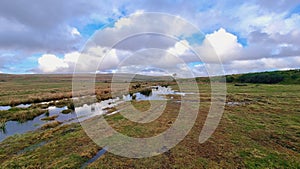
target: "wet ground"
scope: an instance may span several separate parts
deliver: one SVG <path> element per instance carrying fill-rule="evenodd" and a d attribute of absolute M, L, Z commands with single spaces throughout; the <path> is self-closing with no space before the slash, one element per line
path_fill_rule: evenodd
<path fill-rule="evenodd" d="M 174 94 L 179 95 L 183 95 L 186 93 L 177 92 L 173 90 L 169 87 L 153 86 L 151 94 L 148 96 L 142 94 L 138 92 L 133 94 L 123 95 L 122 99 L 118 98 L 104 100 L 96 103 L 90 104 L 85 104 L 82 106 L 74 108 L 76 110 L 71 112 L 64 115 L 63 111 L 68 109 L 67 105 L 62 107 L 50 106 L 47 108 L 49 112 L 38 116 L 31 120 L 21 123 L 17 121 L 7 121 L 2 131 L 0 131 L 0 141 L 1 141 L 10 136 L 17 134 L 22 134 L 26 132 L 35 130 L 41 128 L 41 126 L 49 122 L 49 121 L 43 119 L 50 117 L 56 117 L 52 120 L 56 120 L 64 124 L 68 124 L 76 122 L 80 122 L 95 116 L 104 114 L 111 115 L 118 113 L 120 111 L 109 112 L 108 110 L 122 103 L 127 102 L 134 100 L 138 101 L 163 100 L 167 100 L 166 95 Z M 22 104 L 15 107 L 22 108 L 27 108 L 31 106 L 31 104 Z M 9 110 L 12 106 L 0 106 L 0 110 Z M 50 101 L 48 102 L 43 102 L 38 104 L 48 104 L 56 101 Z M 79 98 L 74 98 L 75 100 Z"/>

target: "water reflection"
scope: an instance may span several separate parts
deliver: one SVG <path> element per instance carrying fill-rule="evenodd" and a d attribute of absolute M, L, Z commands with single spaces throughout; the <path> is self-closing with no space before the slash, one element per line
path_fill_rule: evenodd
<path fill-rule="evenodd" d="M 21 104 L 14 107 L 21 108 L 27 108 L 31 106 L 31 104 Z M 0 111 L 3 110 L 8 110 L 12 108 L 11 106 L 0 106 Z"/>
<path fill-rule="evenodd" d="M 27 108 L 31 106 L 31 104 L 19 104 L 21 105 L 17 105 L 16 107 L 21 108 Z"/>
<path fill-rule="evenodd" d="M 48 122 L 40 119 L 47 117 L 47 115 L 46 113 L 36 117 L 32 120 L 31 120 L 21 123 L 17 121 L 10 121 L 6 122 L 6 128 L 5 126 L 6 132 L 0 133 L 0 141 L 1 141 L 9 136 L 11 136 L 15 134 L 22 134 L 26 132 L 35 130 L 39 128 L 44 124 Z M 58 115 L 64 109 L 66 109 L 66 107 L 61 108 L 53 107 L 49 107 L 49 116 Z"/>
<path fill-rule="evenodd" d="M 11 107 L 12 106 L 0 106 L 0 110 L 9 110 Z"/>
<path fill-rule="evenodd" d="M 49 112 L 36 117 L 32 120 L 21 123 L 16 121 L 9 121 L 5 123 L 2 128 L 0 122 L 0 141 L 1 141 L 9 136 L 16 134 L 21 134 L 26 132 L 35 130 L 41 127 L 42 125 L 47 123 L 47 121 L 40 120 L 46 117 L 57 116 L 56 120 L 65 124 L 73 123 L 76 122 L 80 122 L 95 116 L 100 115 L 107 114 L 108 112 L 107 110 L 127 101 L 138 100 L 136 101 L 143 100 L 166 100 L 165 95 L 172 94 L 185 94 L 183 93 L 176 92 L 169 87 L 153 86 L 151 90 L 152 90 L 149 96 L 146 96 L 138 92 L 133 94 L 123 95 L 122 100 L 118 97 L 113 99 L 109 99 L 95 103 L 89 105 L 85 104 L 83 106 L 75 108 L 76 114 L 73 110 L 69 113 L 61 113 L 69 108 L 67 106 L 61 107 L 52 106 L 48 107 Z M 16 107 L 22 108 L 26 108 L 32 105 L 30 104 L 23 104 Z M 12 107 L 8 106 L 0 106 L 0 110 L 8 110 Z M 118 113 L 118 110 L 109 114 L 107 115 L 112 115 Z"/>

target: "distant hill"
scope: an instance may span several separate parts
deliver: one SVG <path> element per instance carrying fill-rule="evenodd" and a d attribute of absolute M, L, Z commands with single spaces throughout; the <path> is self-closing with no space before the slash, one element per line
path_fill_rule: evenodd
<path fill-rule="evenodd" d="M 21 82 L 26 80 L 28 82 L 49 82 L 47 83 L 56 82 L 72 82 L 73 76 L 73 74 L 23 74 L 19 75 L 15 74 L 0 74 L 0 82 Z M 95 82 L 106 82 L 108 83 L 112 81 L 117 82 L 127 82 L 148 81 L 173 81 L 173 78 L 169 76 L 152 76 L 129 74 L 96 74 Z M 82 78 L 86 78 L 91 79 L 89 78 L 94 78 L 95 74 L 76 74 L 76 77 Z"/>
<path fill-rule="evenodd" d="M 278 71 L 266 72 L 250 73 L 242 74 L 226 75 L 226 81 L 229 83 L 251 83 L 274 84 L 300 84 L 300 69 L 294 69 L 296 70 Z M 17 81 L 21 82 L 25 80 L 33 82 L 43 81 L 44 82 L 59 82 L 57 81 L 66 82 L 72 82 L 73 74 L 27 74 L 23 75 L 7 74 L 0 74 L 0 82 Z M 114 82 L 130 82 L 147 81 L 151 82 L 152 81 L 173 81 L 174 79 L 170 76 L 154 76 L 127 74 L 96 74 L 96 82 L 107 82 L 107 83 L 111 82 L 113 77 Z M 198 77 L 195 79 L 199 82 L 210 82 L 210 79 L 207 77 Z M 86 78 L 87 74 L 78 74 L 75 76 Z M 94 77 L 94 74 L 88 74 L 89 78 L 90 76 Z M 183 80 L 189 80 L 187 79 L 180 79 Z"/>
<path fill-rule="evenodd" d="M 230 83 L 230 82 L 241 83 L 253 83 L 272 84 L 278 84 L 276 83 L 283 84 L 300 84 L 300 69 L 294 69 L 296 70 L 278 71 L 267 72 L 251 73 L 243 74 L 231 75 L 227 75 L 226 77 L 226 81 Z"/>

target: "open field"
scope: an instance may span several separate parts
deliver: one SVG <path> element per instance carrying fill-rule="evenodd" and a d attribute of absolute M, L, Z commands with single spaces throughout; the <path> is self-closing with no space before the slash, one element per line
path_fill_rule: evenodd
<path fill-rule="evenodd" d="M 57 100 L 65 98 L 72 98 L 72 75 L 34 75 L 16 75 L 0 74 L 0 105 L 11 105 L 13 106 L 24 103 L 37 103 L 45 101 Z M 97 95 L 101 96 L 108 99 L 109 95 L 110 82 L 112 81 L 112 74 L 106 74 L 104 75 L 97 75 L 95 78 L 96 86 L 95 90 L 96 90 Z M 138 75 L 133 78 L 134 83 L 132 85 L 139 82 L 144 82 L 150 79 L 158 83 L 155 84 L 161 84 L 158 82 L 169 81 L 173 80 L 169 77 L 155 77 Z M 119 75 L 115 75 L 114 79 L 115 78 L 122 82 L 125 82 L 129 75 L 123 74 Z M 89 75 L 93 77 L 95 75 Z M 131 88 L 133 92 L 135 90 Z"/>
<path fill-rule="evenodd" d="M 201 145 L 198 140 L 200 132 L 210 107 L 210 84 L 202 82 L 198 84 L 201 102 L 196 123 L 184 140 L 167 152 L 150 158 L 132 159 L 118 156 L 108 152 L 89 164 L 85 163 L 93 158 L 102 147 L 97 146 L 86 134 L 78 123 L 62 124 L 53 119 L 46 125 L 37 130 L 24 134 L 11 136 L 0 142 L 0 168 L 79 168 L 86 165 L 87 168 L 300 168 L 300 85 L 264 84 L 247 84 L 245 87 L 227 83 L 227 102 L 222 119 L 217 129 L 211 138 Z M 16 105 L 20 103 L 29 103 L 61 99 L 71 97 L 71 83 L 70 76 L 63 77 L 59 75 L 50 77 L 38 78 L 28 75 L 21 78 L 12 77 L 3 79 L 0 86 L 0 105 Z M 172 95 L 173 99 L 169 100 L 165 110 L 161 116 L 151 123 L 139 124 L 130 121 L 118 113 L 104 117 L 115 130 L 132 137 L 150 137 L 167 130 L 177 117 L 180 97 Z M 32 114 L 38 110 L 43 110 L 42 105 L 37 105 L 26 108 L 14 109 L 6 111 L 0 111 L 0 120 L 18 120 L 19 114 Z M 109 78 L 98 77 L 96 86 L 98 95 L 102 98 L 109 98 L 109 89 L 110 85 Z M 149 108 L 149 101 L 130 101 L 141 113 Z M 136 89 L 132 88 L 132 92 L 141 90 L 147 86 L 163 84 L 166 82 L 136 82 L 131 85 L 141 84 L 140 88 Z M 175 83 L 168 81 L 167 83 L 174 89 L 179 88 Z M 67 106 L 71 100 L 55 103 Z"/>

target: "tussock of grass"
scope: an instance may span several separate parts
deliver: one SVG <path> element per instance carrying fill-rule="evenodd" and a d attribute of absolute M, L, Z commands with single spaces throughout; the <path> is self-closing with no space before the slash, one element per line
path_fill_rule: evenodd
<path fill-rule="evenodd" d="M 36 117 L 49 111 L 37 108 L 39 109 L 23 108 L 11 108 L 11 109 L 4 111 L 0 111 L 0 118 L 6 119 L 6 121 L 16 121 L 23 122 L 34 119 Z"/>
<path fill-rule="evenodd" d="M 4 133 L 5 133 L 6 129 L 6 119 L 0 119 L 0 131 Z"/>
<path fill-rule="evenodd" d="M 65 109 L 67 110 L 64 110 L 60 113 L 64 114 L 68 114 L 74 111 L 70 109 Z"/>
<path fill-rule="evenodd" d="M 58 121 L 52 121 L 54 122 L 50 122 L 45 124 L 41 126 L 41 129 L 46 130 L 44 129 L 54 128 L 60 125 L 61 124 L 63 123 Z"/>
<path fill-rule="evenodd" d="M 59 115 L 53 115 L 55 116 L 51 116 L 43 118 L 40 120 L 47 121 L 51 121 L 55 120 L 58 116 Z"/>
<path fill-rule="evenodd" d="M 147 88 L 145 89 L 140 91 L 140 93 L 146 96 L 150 96 L 151 92 L 152 94 L 152 89 Z"/>
<path fill-rule="evenodd" d="M 68 109 L 75 111 L 73 110 L 75 110 L 75 106 L 73 102 L 71 102 L 67 105 Z"/>

